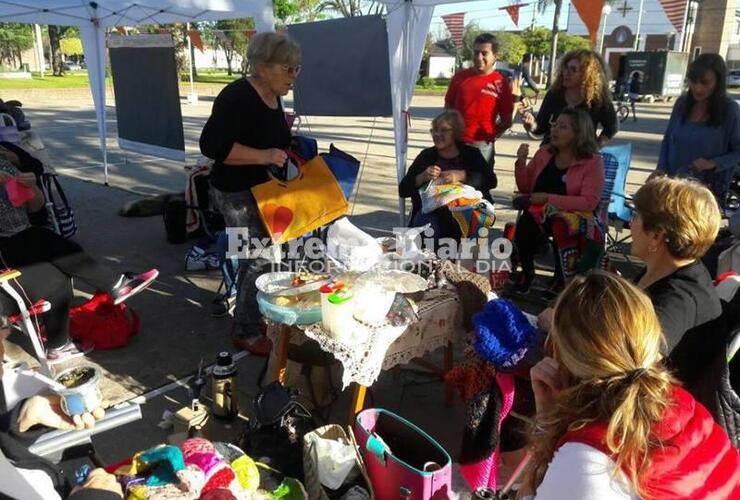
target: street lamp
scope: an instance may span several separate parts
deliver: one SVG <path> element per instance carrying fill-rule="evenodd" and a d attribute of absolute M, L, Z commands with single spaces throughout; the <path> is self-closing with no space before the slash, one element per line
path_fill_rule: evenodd
<path fill-rule="evenodd" d="M 606 31 L 606 17 L 610 14 L 612 10 L 611 6 L 607 4 L 603 6 L 602 11 L 602 30 L 600 42 L 599 47 L 599 53 L 603 55 L 604 40 Z"/>

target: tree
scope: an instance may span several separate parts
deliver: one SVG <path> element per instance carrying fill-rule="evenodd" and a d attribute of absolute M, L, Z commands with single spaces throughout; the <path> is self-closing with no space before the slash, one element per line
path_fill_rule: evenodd
<path fill-rule="evenodd" d="M 591 49 L 591 43 L 589 39 L 582 36 L 575 35 L 571 35 L 567 33 L 561 33 L 558 38 L 558 53 L 562 54 L 579 49 Z"/>
<path fill-rule="evenodd" d="M 229 77 L 233 74 L 232 62 L 236 54 L 240 54 L 244 58 L 246 54 L 248 39 L 245 31 L 254 29 L 254 21 L 250 18 L 244 18 L 240 19 L 235 19 L 219 21 L 216 24 L 216 29 L 223 31 L 228 43 L 221 41 L 218 42 L 223 47 L 227 63 L 227 70 Z"/>
<path fill-rule="evenodd" d="M 521 36 L 527 48 L 527 52 L 539 57 L 544 55 L 548 55 L 550 51 L 550 44 L 551 32 L 549 29 L 542 27 L 537 27 L 533 28 L 529 28 L 523 31 Z"/>
<path fill-rule="evenodd" d="M 273 0 L 274 11 L 276 18 L 280 20 L 284 25 L 301 22 L 310 22 L 322 19 L 326 16 L 320 11 L 319 7 L 323 0 Z"/>
<path fill-rule="evenodd" d="M 476 21 L 470 21 L 465 27 L 463 34 L 463 38 L 462 47 L 460 51 L 460 62 L 465 61 L 472 61 L 473 57 L 474 39 L 483 32 Z"/>
<path fill-rule="evenodd" d="M 365 15 L 380 14 L 384 11 L 384 4 L 372 1 L 354 0 L 326 0 L 318 6 L 318 11 L 331 11 L 339 14 L 343 17 L 352 17 Z M 365 9 L 363 12 L 363 5 Z"/>
<path fill-rule="evenodd" d="M 69 38 L 65 37 L 65 38 L 60 39 L 60 45 L 62 54 L 67 55 L 82 55 L 83 53 L 82 41 L 78 38 Z"/>
<path fill-rule="evenodd" d="M 49 25 L 48 30 L 49 39 L 51 47 L 51 52 L 53 76 L 62 76 L 64 72 L 61 45 L 60 41 L 69 28 L 65 26 Z"/>
<path fill-rule="evenodd" d="M 13 23 L 0 23 L 0 57 L 12 65 L 18 63 L 17 68 L 23 64 L 21 52 L 33 46 L 33 35 L 31 26 L 27 24 Z"/>
<path fill-rule="evenodd" d="M 500 45 L 499 49 L 498 60 L 507 62 L 511 65 L 515 65 L 519 63 L 524 55 L 527 51 L 527 46 L 521 36 L 510 32 L 498 32 L 494 34 L 498 40 Z"/>

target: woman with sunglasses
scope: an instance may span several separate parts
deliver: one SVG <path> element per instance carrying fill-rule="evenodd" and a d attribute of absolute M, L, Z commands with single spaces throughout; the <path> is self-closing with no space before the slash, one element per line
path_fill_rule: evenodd
<path fill-rule="evenodd" d="M 247 56 L 249 76 L 235 81 L 224 88 L 214 102 L 212 113 L 203 129 L 200 141 L 201 153 L 215 161 L 211 175 L 211 194 L 215 205 L 224 217 L 227 227 L 247 228 L 251 241 L 268 237 L 250 189 L 254 186 L 269 181 L 268 166 L 283 168 L 287 160 L 286 149 L 290 146 L 291 134 L 280 99 L 291 90 L 300 70 L 301 51 L 298 45 L 286 35 L 271 32 L 258 34 L 250 40 Z M 263 328 L 257 303 L 255 281 L 257 277 L 267 270 L 268 261 L 253 253 L 253 245 L 249 243 L 250 257 L 241 260 L 237 281 L 237 297 L 234 326 L 232 335 L 235 346 L 259 355 L 268 355 L 271 348 L 270 341 L 262 335 Z"/>
<path fill-rule="evenodd" d="M 722 204 L 733 177 L 735 168 L 740 162 L 740 107 L 727 95 L 726 84 L 727 69 L 724 61 L 719 54 L 701 54 L 688 68 L 688 92 L 676 101 L 662 142 L 660 154 L 655 174 L 696 178 L 709 187 Z"/>
<path fill-rule="evenodd" d="M 409 168 L 399 187 L 399 197 L 412 199 L 410 227 L 420 227 L 430 223 L 434 232 L 433 239 L 452 238 L 459 241 L 461 237 L 460 227 L 446 207 L 442 207 L 428 214 L 424 214 L 421 210 L 422 205 L 419 188 L 440 177 L 445 183 L 462 183 L 473 187 L 482 193 L 485 199 L 491 202 L 490 190 L 497 186 L 497 177 L 487 164 L 479 149 L 463 143 L 462 139 L 465 128 L 464 122 L 458 111 L 448 110 L 434 118 L 430 131 L 435 146 L 422 150 Z"/>
<path fill-rule="evenodd" d="M 551 128 L 561 111 L 569 107 L 583 109 L 590 115 L 595 132 L 601 127 L 597 140 L 600 145 L 605 145 L 618 131 L 618 119 L 609 92 L 609 86 L 605 64 L 600 56 L 592 50 L 579 49 L 568 53 L 560 60 L 556 78 L 545 96 L 536 117 L 530 114 L 524 116 L 525 127 L 532 132 L 543 136 L 543 143 L 548 144 L 551 139 Z"/>

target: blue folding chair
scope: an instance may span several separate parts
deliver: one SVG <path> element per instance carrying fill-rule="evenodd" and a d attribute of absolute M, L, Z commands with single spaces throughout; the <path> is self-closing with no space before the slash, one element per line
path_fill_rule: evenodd
<path fill-rule="evenodd" d="M 622 234 L 625 230 L 629 230 L 632 215 L 632 211 L 626 202 L 630 199 L 625 192 L 626 182 L 632 155 L 632 143 L 607 145 L 601 150 L 602 156 L 609 157 L 610 168 L 614 168 L 613 159 L 617 163 L 612 182 L 611 198 L 608 205 L 607 212 L 608 226 L 613 227 L 616 232 L 613 236 L 606 227 L 606 253 L 619 253 L 629 262 L 631 262 L 629 244 L 631 233 Z M 609 170 L 605 172 L 608 183 Z M 605 168 L 607 168 L 607 162 L 605 158 Z"/>

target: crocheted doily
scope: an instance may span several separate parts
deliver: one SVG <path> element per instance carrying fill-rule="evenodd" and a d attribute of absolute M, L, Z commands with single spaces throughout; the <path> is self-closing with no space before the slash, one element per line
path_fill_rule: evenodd
<path fill-rule="evenodd" d="M 317 342 L 322 350 L 333 354 L 343 365 L 342 383 L 344 389 L 352 382 L 370 387 L 377 379 L 382 370 L 387 370 L 397 365 L 406 363 L 429 352 L 445 346 L 450 342 L 455 342 L 462 334 L 459 298 L 454 290 L 446 289 L 435 289 L 425 292 L 423 299 L 417 303 L 420 321 L 407 326 L 395 327 L 389 324 L 382 324 L 373 326 L 354 321 L 351 332 L 345 336 L 355 339 L 352 343 L 341 342 L 327 335 L 320 323 L 298 327 L 305 335 L 295 329 L 291 329 L 290 342 L 299 345 L 311 339 Z M 268 328 L 268 335 L 273 342 L 277 342 L 277 328 Z"/>

